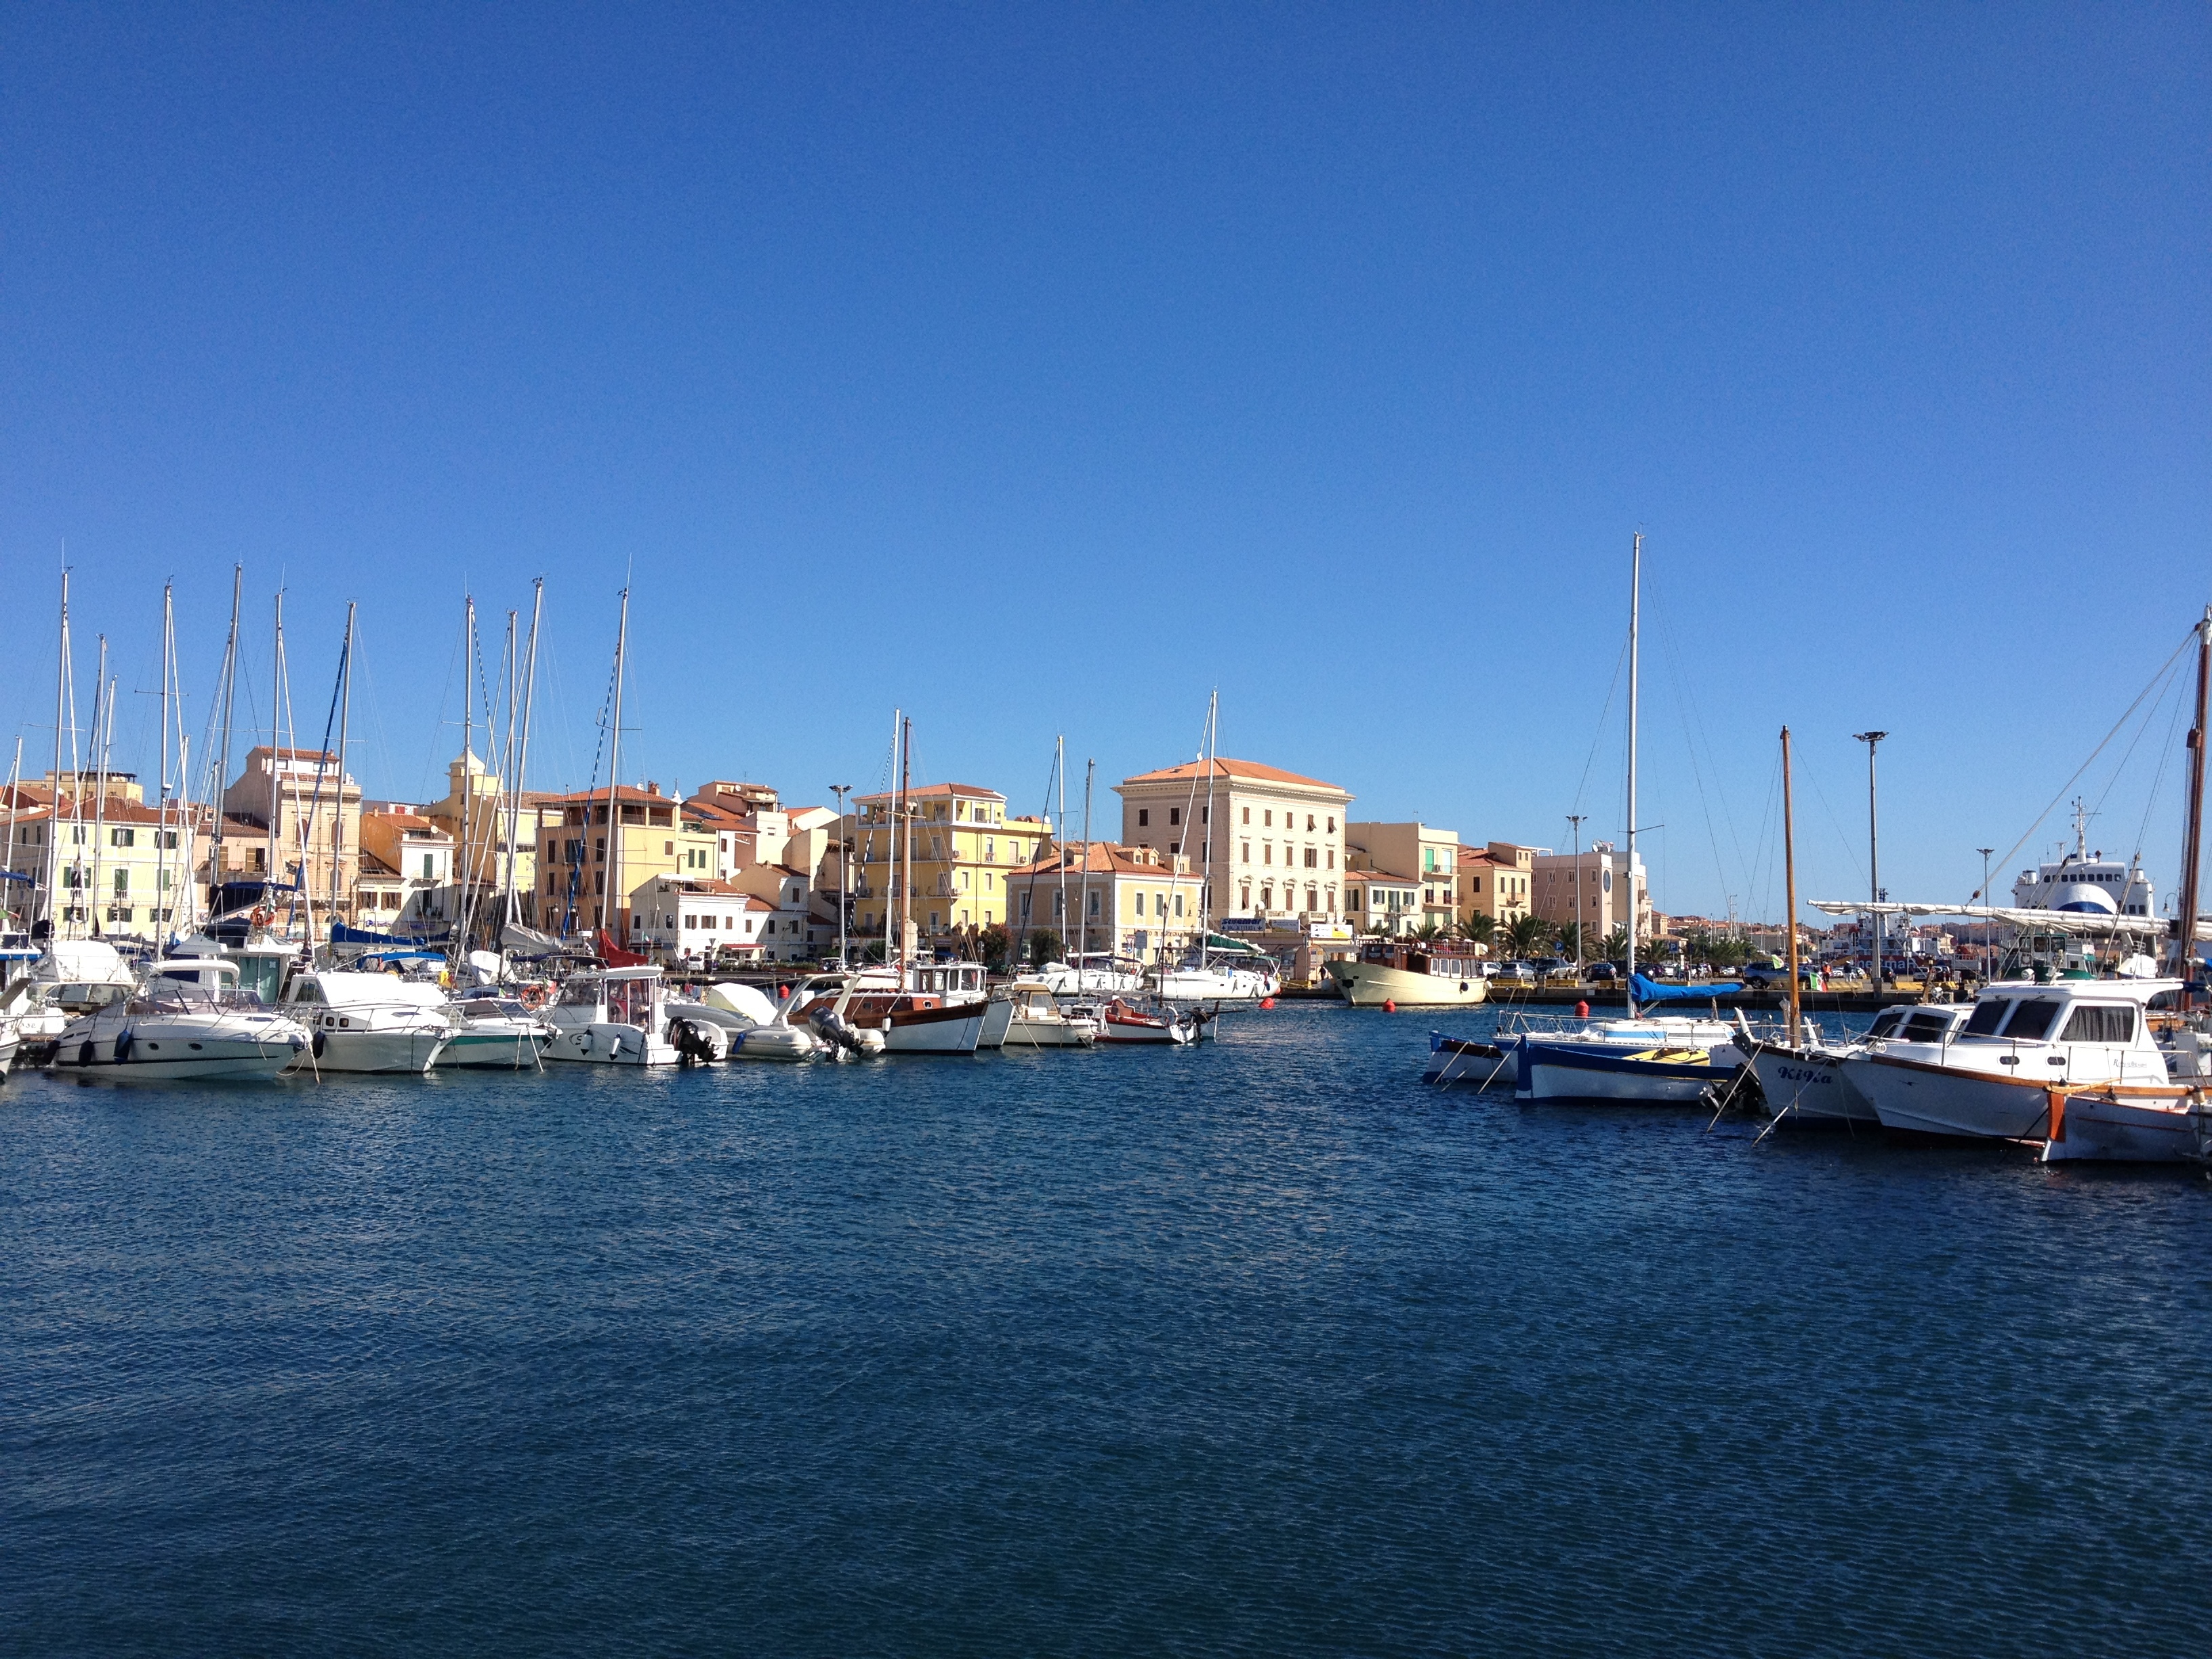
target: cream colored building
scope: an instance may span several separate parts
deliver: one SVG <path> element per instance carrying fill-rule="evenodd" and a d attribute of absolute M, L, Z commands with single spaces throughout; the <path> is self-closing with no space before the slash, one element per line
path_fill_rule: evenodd
<path fill-rule="evenodd" d="M 1418 823 L 1358 822 L 1346 824 L 1346 859 L 1352 868 L 1407 872 L 1417 880 L 1419 897 L 1413 927 L 1431 926 L 1449 931 L 1459 921 L 1458 878 L 1461 848 L 1457 832 Z"/>
<path fill-rule="evenodd" d="M 1347 917 L 1358 932 L 1364 934 L 1382 933 L 1404 937 L 1416 933 L 1424 924 L 1425 917 L 1421 897 L 1422 884 L 1416 878 L 1372 868 L 1360 868 L 1346 874 L 1345 893 Z"/>
<path fill-rule="evenodd" d="M 1629 870 L 1627 854 L 1608 842 L 1598 842 L 1577 854 L 1539 852 L 1532 860 L 1534 913 L 1558 927 L 1578 921 L 1583 926 L 1584 955 L 1595 955 L 1615 929 L 1626 927 Z M 1653 921 L 1649 879 L 1638 857 L 1638 942 L 1650 941 Z"/>
<path fill-rule="evenodd" d="M 1462 847 L 1459 855 L 1458 903 L 1460 921 L 1464 925 L 1478 914 L 1489 915 L 1501 928 L 1533 912 L 1534 866 L 1538 849 L 1495 840 L 1481 848 Z"/>
<path fill-rule="evenodd" d="M 1208 909 L 1212 919 L 1339 920 L 1345 857 L 1344 813 L 1353 797 L 1340 787 L 1257 763 L 1218 757 L 1208 777 L 1203 763 L 1196 762 L 1132 776 L 1115 787 L 1123 801 L 1123 845 L 1188 860 L 1191 870 L 1211 880 Z"/>
<path fill-rule="evenodd" d="M 252 872 L 280 883 L 300 882 L 304 896 L 319 910 L 334 905 L 342 911 L 349 906 L 357 876 L 362 791 L 356 782 L 339 772 L 337 756 L 326 751 L 256 746 L 248 750 L 240 775 L 225 790 L 222 807 L 227 817 L 252 825 L 260 836 L 264 865 Z"/>
<path fill-rule="evenodd" d="M 908 836 L 910 826 L 912 894 L 906 910 L 921 942 L 950 942 L 957 935 L 1004 923 L 1008 920 L 1007 880 L 1012 873 L 1033 860 L 1050 838 L 1042 821 L 1008 815 L 1003 794 L 965 784 L 937 784 L 910 790 L 907 827 L 897 823 L 891 793 L 858 797 L 842 830 L 852 843 L 854 943 L 860 948 L 883 937 L 887 916 L 896 921 L 908 856 Z M 836 826 L 824 826 L 823 852 L 832 852 L 838 836 Z"/>
<path fill-rule="evenodd" d="M 645 788 L 622 785 L 614 793 L 616 839 L 610 848 L 610 791 L 605 787 L 542 799 L 535 804 L 538 881 L 537 896 L 538 926 L 556 933 L 590 933 L 599 927 L 603 906 L 618 942 L 632 930 L 626 918 L 630 896 L 647 877 L 666 873 L 693 880 L 717 878 L 716 835 L 679 802 L 649 783 Z M 610 872 L 617 877 L 617 891 L 609 896 Z"/>
<path fill-rule="evenodd" d="M 448 793 L 444 799 L 423 807 L 421 812 L 451 836 L 456 848 L 456 870 L 488 892 L 497 892 L 507 878 L 507 857 L 509 848 L 509 799 L 498 777 L 471 752 L 448 763 Z M 526 802 L 513 817 L 514 884 L 518 895 L 531 895 L 538 886 L 536 823 Z"/>
<path fill-rule="evenodd" d="M 8 884 L 7 903 L 20 926 L 39 919 L 54 920 L 64 935 L 117 934 L 151 939 L 168 924 L 185 922 L 193 914 L 194 872 L 187 860 L 204 857 L 211 815 L 204 808 L 171 805 L 166 811 L 144 805 L 132 789 L 100 799 L 62 797 L 58 817 L 51 790 L 42 803 L 33 804 L 27 792 L 19 795 L 7 867 L 32 879 Z M 0 802 L 0 833 L 4 833 L 9 814 Z"/>
<path fill-rule="evenodd" d="M 1203 883 L 1182 854 L 1163 856 L 1154 849 L 1097 842 L 1056 850 L 1011 874 L 1012 919 L 1008 925 L 1018 943 L 1047 928 L 1060 936 L 1064 950 L 1127 956 L 1148 963 L 1173 959 L 1198 939 Z"/>

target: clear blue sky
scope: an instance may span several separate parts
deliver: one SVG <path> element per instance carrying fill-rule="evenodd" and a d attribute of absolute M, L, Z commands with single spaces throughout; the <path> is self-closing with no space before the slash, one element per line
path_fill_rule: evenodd
<path fill-rule="evenodd" d="M 635 594 L 626 778 L 757 777 L 804 801 L 883 779 L 891 707 L 916 714 L 918 767 L 1038 803 L 1057 731 L 1109 781 L 1194 753 L 1208 688 L 1222 691 L 1222 750 L 1318 774 L 1356 792 L 1358 816 L 1425 816 L 1469 836 L 1565 844 L 1577 797 L 1595 835 L 1620 826 L 1619 659 L 1630 532 L 1648 532 L 1645 810 L 1662 906 L 1772 912 L 1774 732 L 1786 720 L 1802 739 L 1804 890 L 1851 893 L 1863 882 L 1863 727 L 1884 726 L 1884 874 L 1900 896 L 1962 896 L 2028 826 L 2212 599 L 2211 15 L 2203 8 L 9 8 L 0 61 L 0 712 L 41 761 L 50 744 L 54 574 L 67 542 L 88 705 L 93 634 L 109 633 L 127 691 L 153 685 L 159 582 L 173 575 L 196 727 L 212 686 L 233 560 L 246 562 L 254 696 L 265 709 L 269 595 L 286 583 L 299 726 L 319 733 L 346 599 L 361 601 L 364 670 L 355 769 L 373 793 L 429 794 L 459 736 L 455 648 L 465 590 L 496 618 L 549 578 L 538 785 L 585 782 L 625 570 Z M 2173 884 L 2175 766 L 2142 826 L 2170 702 L 2116 782 L 2109 754 L 2087 780 L 2106 851 L 2143 839 L 2162 893 Z M 152 770 L 149 699 L 125 696 L 117 762 Z"/>

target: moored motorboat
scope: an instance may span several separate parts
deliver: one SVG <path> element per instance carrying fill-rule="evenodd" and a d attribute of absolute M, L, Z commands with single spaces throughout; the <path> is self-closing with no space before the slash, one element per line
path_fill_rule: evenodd
<path fill-rule="evenodd" d="M 123 1082 L 234 1081 L 273 1079 L 295 1063 L 310 1046 L 310 1034 L 300 1023 L 253 1000 L 246 1006 L 226 1006 L 216 991 L 198 982 L 155 977 L 137 994 L 72 1020 L 54 1047 L 52 1070 Z"/>
<path fill-rule="evenodd" d="M 453 1006 L 454 1030 L 436 1062 L 441 1068 L 535 1069 L 557 1034 L 551 1024 L 514 997 L 481 995 L 465 999 Z"/>
<path fill-rule="evenodd" d="M 949 1003 L 934 995 L 905 992 L 851 989 L 842 998 L 836 1012 L 845 1024 L 861 1031 L 872 1030 L 881 1033 L 885 1054 L 969 1054 L 977 1049 L 988 1004 L 980 1001 Z"/>
<path fill-rule="evenodd" d="M 295 973 L 281 1006 L 313 1034 L 307 1062 L 316 1073 L 422 1073 L 432 1068 L 455 1032 L 445 995 L 434 984 L 381 974 L 310 968 Z"/>
<path fill-rule="evenodd" d="M 667 1022 L 663 972 L 658 966 L 646 965 L 588 969 L 573 975 L 564 984 L 557 1000 L 544 1012 L 557 1035 L 544 1053 L 546 1059 L 573 1062 L 627 1065 L 676 1064 L 682 1057 L 665 1032 Z"/>
<path fill-rule="evenodd" d="M 1387 940 L 1366 944 L 1355 959 L 1328 961 L 1324 969 L 1345 1000 L 1354 1006 L 1382 1006 L 1386 1002 L 1409 1007 L 1478 1005 L 1486 1000 L 1487 987 L 1474 946 L 1409 940 Z"/>
<path fill-rule="evenodd" d="M 1091 1018 L 1065 1012 L 1047 984 L 1042 980 L 1018 981 L 996 994 L 990 1003 L 978 1046 L 985 1048 L 1090 1047 L 1097 1042 L 1097 1028 Z"/>
<path fill-rule="evenodd" d="M 2192 1086 L 2106 1084 L 2100 1087 L 2049 1089 L 2041 1158 L 2043 1162 L 2203 1163 L 2212 1160 L 2212 1096 L 2201 1079 Z"/>
<path fill-rule="evenodd" d="M 1925 1005 L 1883 1009 L 1864 1036 L 1854 1042 L 1831 1044 L 1808 1042 L 1796 1046 L 1763 1042 L 1746 1045 L 1768 1110 L 1780 1124 L 1803 1127 L 1880 1127 L 1878 1114 L 1846 1073 L 1843 1062 L 1848 1055 L 1861 1051 L 1868 1042 L 1898 1037 L 1917 1041 L 1942 1041 L 1966 1019 L 1971 1010 L 1967 1005 Z"/>
<path fill-rule="evenodd" d="M 1071 1016 L 1086 1012 L 1097 1022 L 1097 1042 L 1102 1046 L 1188 1045 L 1198 1042 L 1206 1022 L 1214 1016 L 1201 1010 L 1178 1011 L 1162 1006 L 1147 1009 L 1115 997 L 1091 1009 L 1069 1008 Z"/>

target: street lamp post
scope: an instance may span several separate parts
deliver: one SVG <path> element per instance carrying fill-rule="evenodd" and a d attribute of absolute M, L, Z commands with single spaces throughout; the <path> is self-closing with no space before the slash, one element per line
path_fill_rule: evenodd
<path fill-rule="evenodd" d="M 1878 744 L 1890 734 L 1884 731 L 1869 731 L 1854 734 L 1854 739 L 1866 743 L 1869 749 L 1869 790 L 1870 890 L 1872 905 L 1879 906 L 1881 896 L 1878 862 L 1878 821 L 1875 758 Z M 1870 911 L 1873 931 L 1872 988 L 1877 997 L 1881 991 L 1884 933 L 1883 921 L 1878 908 Z"/>
<path fill-rule="evenodd" d="M 845 798 L 854 786 L 828 786 L 838 802 L 837 845 L 839 856 L 839 887 L 838 891 L 839 927 L 838 966 L 843 970 L 848 965 L 848 910 L 849 900 L 849 860 L 845 823 Z"/>

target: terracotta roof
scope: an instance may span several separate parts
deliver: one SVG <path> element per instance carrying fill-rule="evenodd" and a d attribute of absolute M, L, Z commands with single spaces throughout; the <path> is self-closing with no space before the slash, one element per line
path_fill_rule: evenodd
<path fill-rule="evenodd" d="M 382 881 L 398 881 L 404 879 L 399 873 L 374 854 L 362 849 L 358 854 L 359 863 L 358 876 L 360 879 Z"/>
<path fill-rule="evenodd" d="M 1085 873 L 1127 875 L 1145 878 L 1162 878 L 1188 881 L 1201 880 L 1204 875 L 1194 865 L 1188 872 L 1177 872 L 1170 864 L 1139 862 L 1127 846 L 1103 841 L 1068 847 L 1067 851 L 1082 854 L 1065 866 L 1072 877 Z M 1007 872 L 1006 878 L 1009 883 L 1034 875 L 1038 877 L 1056 876 L 1062 867 L 1061 857 L 1056 850 L 1053 854 Z"/>
<path fill-rule="evenodd" d="M 447 833 L 428 818 L 410 812 L 384 811 L 363 814 L 365 818 L 376 820 L 404 830 L 419 830 L 441 835 Z"/>
<path fill-rule="evenodd" d="M 686 805 L 672 796 L 651 792 L 629 786 L 617 786 L 614 792 L 617 799 L 623 804 L 645 804 L 669 807 Z M 542 797 L 542 805 L 594 803 L 604 804 L 609 795 L 605 785 L 590 789 Z"/>
<path fill-rule="evenodd" d="M 1264 764 L 1225 757 L 1218 757 L 1212 763 L 1213 776 L 1224 780 L 1243 778 L 1259 781 L 1282 783 L 1328 791 L 1352 798 L 1339 786 Z M 1187 781 L 1204 778 L 1206 770 L 1203 762 L 1194 762 L 1138 775 L 1124 779 L 1123 785 Z"/>
<path fill-rule="evenodd" d="M 1343 872 L 1342 878 L 1346 884 L 1364 882 L 1369 884 L 1379 884 L 1409 887 L 1420 885 L 1419 879 L 1401 876 L 1387 872 L 1374 870 L 1358 870 Z M 1433 875 L 1429 879 L 1437 878 Z"/>
<path fill-rule="evenodd" d="M 906 792 L 908 799 L 936 799 L 954 796 L 1004 801 L 1006 798 L 997 792 L 979 787 L 957 783 L 945 783 L 924 786 L 915 786 Z M 888 792 L 855 797 L 855 805 L 889 801 L 895 799 L 896 792 Z"/>

